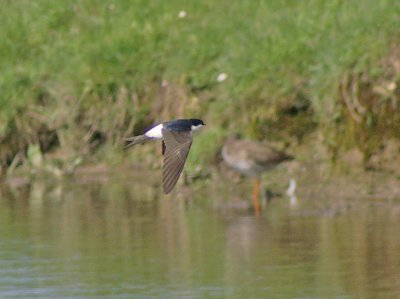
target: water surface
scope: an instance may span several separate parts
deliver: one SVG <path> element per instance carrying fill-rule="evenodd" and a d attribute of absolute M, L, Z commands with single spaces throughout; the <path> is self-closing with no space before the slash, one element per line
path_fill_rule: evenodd
<path fill-rule="evenodd" d="M 200 196 L 159 198 L 150 191 L 141 193 L 131 184 L 110 183 L 81 185 L 71 182 L 51 186 L 38 182 L 26 187 L 3 191 L 0 200 L 0 298 L 272 298 L 400 298 L 400 210 L 390 205 L 369 204 L 339 213 L 306 213 L 300 200 L 296 207 L 291 207 L 286 197 L 276 198 L 257 219 L 251 211 L 229 212 L 219 209 L 215 202 L 218 198 Z"/>

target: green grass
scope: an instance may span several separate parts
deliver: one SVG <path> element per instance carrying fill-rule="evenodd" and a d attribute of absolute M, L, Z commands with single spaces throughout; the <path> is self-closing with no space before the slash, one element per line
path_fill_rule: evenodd
<path fill-rule="evenodd" d="M 339 89 L 344 74 L 364 73 L 377 81 L 386 70 L 381 60 L 390 55 L 399 40 L 399 28 L 400 2 L 396 0 L 330 1 L 319 0 L 301 1 L 294 0 L 278 1 L 158 1 L 154 0 L 116 1 L 77 0 L 73 1 L 19 0 L 15 1 L 3 1 L 0 5 L 0 107 L 0 140 L 13 144 L 0 159 L 8 159 L 27 144 L 42 141 L 36 130 L 26 128 L 39 127 L 46 131 L 56 131 L 58 139 L 78 140 L 71 150 L 80 151 L 84 144 L 90 151 L 94 133 L 101 135 L 106 142 L 119 143 L 125 134 L 139 131 L 159 117 L 163 118 L 189 116 L 204 117 L 211 126 L 210 136 L 223 138 L 227 129 L 234 129 L 262 139 L 270 132 L 267 125 L 278 119 L 280 109 L 305 105 L 312 111 L 312 121 L 330 128 L 340 121 L 345 121 Z M 227 73 L 228 79 L 220 84 L 216 79 L 219 73 Z M 400 74 L 396 73 L 388 79 L 398 83 Z M 186 18 L 177 17 L 180 10 L 186 10 Z M 160 86 L 165 79 L 168 83 L 167 89 Z M 71 143 L 58 141 L 63 146 Z"/>

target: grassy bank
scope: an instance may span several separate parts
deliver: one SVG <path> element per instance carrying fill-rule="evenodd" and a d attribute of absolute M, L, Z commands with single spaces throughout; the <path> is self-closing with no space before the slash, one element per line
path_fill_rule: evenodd
<path fill-rule="evenodd" d="M 24 163 L 29 145 L 40 145 L 40 150 L 68 164 L 96 153 L 95 160 L 120 147 L 125 136 L 140 132 L 153 121 L 186 116 L 203 117 L 210 125 L 198 141 L 203 156 L 210 161 L 228 130 L 235 130 L 255 138 L 277 137 L 297 142 L 311 132 L 318 130 L 322 133 L 323 141 L 335 154 L 344 148 L 357 147 L 368 157 L 387 139 L 400 137 L 399 89 L 400 79 L 400 2 L 395 0 L 333 1 L 314 0 L 310 1 L 99 1 L 91 0 L 69 1 L 3 1 L 0 5 L 0 90 L 0 156 L 2 167 Z M 228 78 L 221 83 L 217 79 L 223 72 Z M 198 159 L 200 150 L 195 150 L 191 159 Z"/>

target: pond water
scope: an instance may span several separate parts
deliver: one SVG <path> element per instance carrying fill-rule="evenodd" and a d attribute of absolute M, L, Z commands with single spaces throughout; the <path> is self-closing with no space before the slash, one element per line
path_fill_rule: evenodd
<path fill-rule="evenodd" d="M 285 196 L 276 199 L 257 217 L 250 211 L 229 212 L 217 208 L 212 197 L 198 196 L 160 197 L 149 191 L 139 195 L 137 189 L 129 184 L 106 183 L 80 184 L 70 182 L 49 187 L 39 182 L 26 187 L 3 191 L 0 200 L 0 298 L 272 298 L 400 298 L 400 209 L 387 205 L 372 204 L 338 213 L 307 213 L 301 210 L 301 199 L 294 208 Z"/>

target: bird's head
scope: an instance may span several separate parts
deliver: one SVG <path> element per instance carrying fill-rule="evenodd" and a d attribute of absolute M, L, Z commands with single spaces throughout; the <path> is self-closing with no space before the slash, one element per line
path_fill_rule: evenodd
<path fill-rule="evenodd" d="M 192 131 L 195 131 L 199 129 L 205 125 L 205 124 L 202 120 L 198 119 L 191 119 L 191 127 Z"/>

